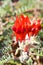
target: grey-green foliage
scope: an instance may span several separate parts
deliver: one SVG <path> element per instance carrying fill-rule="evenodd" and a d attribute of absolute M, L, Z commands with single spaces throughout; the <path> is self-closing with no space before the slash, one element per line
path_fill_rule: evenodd
<path fill-rule="evenodd" d="M 6 44 L 5 45 L 3 40 L 3 45 L 5 46 L 1 47 L 0 52 L 0 63 L 5 62 L 11 59 L 13 59 L 12 53 L 9 54 L 10 51 L 12 51 L 11 45 L 7 43 L 6 42 L 5 40 L 5 42 Z"/>
<path fill-rule="evenodd" d="M 28 65 L 33 65 L 33 61 L 30 57 L 27 62 Z"/>
<path fill-rule="evenodd" d="M 11 0 L 4 0 L 2 6 L 0 6 L 0 17 L 2 17 L 6 15 L 8 13 L 12 14 L 12 11 Z"/>
<path fill-rule="evenodd" d="M 26 11 L 31 10 L 36 8 L 37 9 L 42 9 L 43 11 L 43 3 L 41 1 L 35 0 L 19 0 L 15 7 L 15 9 L 14 13 L 18 14 L 18 15 L 25 12 Z"/>
<path fill-rule="evenodd" d="M 3 55 L 0 59 L 0 63 L 1 65 L 13 59 L 13 55 L 11 54 L 12 55 L 7 54 Z"/>
<path fill-rule="evenodd" d="M 33 0 L 19 0 L 19 1 L 15 7 L 16 8 L 15 13 L 17 14 L 24 13 L 26 11 L 30 10 L 34 8 L 36 8 L 37 1 Z"/>
<path fill-rule="evenodd" d="M 11 45 L 12 41 L 11 38 L 12 30 L 9 28 L 8 30 L 4 30 L 3 35 L 0 35 L 3 37 L 0 41 L 0 63 L 4 63 L 9 60 L 13 58 L 12 54 L 13 53 L 9 54 L 9 51 L 12 51 Z M 0 38 L 1 38 L 2 37 L 0 37 Z"/>
<path fill-rule="evenodd" d="M 43 38 L 43 29 L 38 33 L 40 34 L 38 34 L 40 38 Z M 42 26 L 43 26 L 43 25 L 42 24 Z"/>
<path fill-rule="evenodd" d="M 11 45 L 10 44 L 8 44 L 9 42 L 6 43 L 6 40 L 4 44 L 4 41 L 1 43 L 0 44 L 3 44 L 3 46 L 1 46 L 1 48 L 0 48 L 0 64 L 5 63 L 9 60 L 13 59 L 13 54 L 11 53 L 9 54 L 10 51 L 12 51 Z M 8 40 L 7 40 L 8 41 Z"/>
<path fill-rule="evenodd" d="M 30 51 L 35 53 L 36 56 L 43 56 L 43 49 L 41 48 L 31 48 Z"/>
<path fill-rule="evenodd" d="M 9 54 L 10 51 L 12 51 L 11 44 L 12 44 L 12 40 L 11 36 L 12 32 L 12 28 L 13 22 L 11 21 L 9 22 L 8 20 L 8 23 L 4 26 L 3 27 L 3 32 L 2 30 L 3 34 L 1 35 L 0 36 L 0 61 L 1 65 L 3 64 L 1 63 L 6 63 L 6 61 L 7 61 L 13 58 L 13 57 L 12 53 Z M 2 23 L 3 23 L 7 22 L 4 20 L 5 22 L 2 21 Z M 2 17 L 2 19 L 3 19 L 3 18 Z"/>

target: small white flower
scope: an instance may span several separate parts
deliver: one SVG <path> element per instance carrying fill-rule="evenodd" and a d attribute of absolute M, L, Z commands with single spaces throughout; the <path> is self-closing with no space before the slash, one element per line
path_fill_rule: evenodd
<path fill-rule="evenodd" d="M 22 52 L 21 56 L 19 57 L 20 61 L 21 63 L 22 61 L 22 63 L 28 59 L 28 57 L 27 52 Z"/>

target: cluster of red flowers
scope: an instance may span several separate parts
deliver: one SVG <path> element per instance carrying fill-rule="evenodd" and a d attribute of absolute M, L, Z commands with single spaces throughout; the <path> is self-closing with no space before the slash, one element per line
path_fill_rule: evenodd
<path fill-rule="evenodd" d="M 16 19 L 14 24 L 12 28 L 12 30 L 13 30 L 16 37 L 16 39 L 21 41 L 25 39 L 26 34 L 28 34 L 29 37 L 35 35 L 37 35 L 39 31 L 41 28 L 40 20 L 35 20 L 37 21 L 32 24 L 31 23 L 30 18 L 29 20 L 28 16 L 20 15 L 20 17 L 16 16 Z"/>

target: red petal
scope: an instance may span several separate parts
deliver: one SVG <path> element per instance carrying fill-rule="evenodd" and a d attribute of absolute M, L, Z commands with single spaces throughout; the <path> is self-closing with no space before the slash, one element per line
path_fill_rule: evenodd
<path fill-rule="evenodd" d="M 28 52 L 28 50 L 29 46 L 27 45 L 26 47 L 25 45 L 24 52 Z"/>

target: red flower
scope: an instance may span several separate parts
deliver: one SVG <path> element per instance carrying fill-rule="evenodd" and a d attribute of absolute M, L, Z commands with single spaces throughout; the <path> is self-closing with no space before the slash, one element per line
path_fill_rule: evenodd
<path fill-rule="evenodd" d="M 14 24 L 12 28 L 12 30 L 13 30 L 16 37 L 16 39 L 21 41 L 25 39 L 26 34 L 28 34 L 29 37 L 34 36 L 32 35 L 37 35 L 39 31 L 41 28 L 40 20 L 36 20 L 36 24 L 35 21 L 31 26 L 31 22 L 29 18 L 27 17 L 29 16 L 20 15 L 20 17 L 16 16 L 16 19 Z"/>

